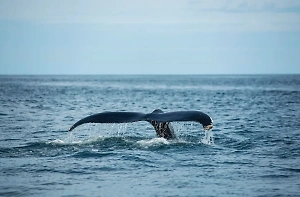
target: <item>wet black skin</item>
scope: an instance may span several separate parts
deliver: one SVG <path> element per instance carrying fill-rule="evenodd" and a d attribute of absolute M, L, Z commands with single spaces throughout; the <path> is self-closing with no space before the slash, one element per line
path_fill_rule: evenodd
<path fill-rule="evenodd" d="M 92 115 L 84 118 L 80 120 L 70 127 L 69 131 L 71 131 L 76 128 L 76 127 L 86 123 L 124 123 L 140 121 L 146 121 L 153 125 L 154 128 L 158 137 L 162 137 L 167 139 L 171 139 L 176 138 L 174 131 L 170 122 L 191 121 L 198 122 L 202 125 L 204 129 L 208 130 L 213 127 L 213 123 L 211 118 L 206 114 L 202 112 L 198 111 L 184 111 L 170 112 L 164 113 L 161 109 L 156 109 L 151 113 L 147 114 L 136 112 L 104 112 Z"/>

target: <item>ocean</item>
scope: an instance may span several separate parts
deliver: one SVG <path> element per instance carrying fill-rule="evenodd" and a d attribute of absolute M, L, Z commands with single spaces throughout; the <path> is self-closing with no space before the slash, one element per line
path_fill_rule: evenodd
<path fill-rule="evenodd" d="M 0 196 L 110 196 L 206 196 L 300 196 L 300 75 L 144 75 L 121 75 L 59 76 L 44 75 L 36 76 L 17 76 L 1 75 L 0 80 Z M 169 140 L 157 137 L 153 128 L 148 122 L 140 122 L 116 124 L 84 124 L 68 133 L 68 129 L 77 121 L 89 115 L 106 111 L 131 111 L 149 113 L 156 109 L 160 109 L 166 112 L 186 110 L 198 110 L 208 114 L 214 120 L 214 127 L 209 132 L 205 132 L 200 124 L 195 122 L 172 122 L 177 139 Z"/>

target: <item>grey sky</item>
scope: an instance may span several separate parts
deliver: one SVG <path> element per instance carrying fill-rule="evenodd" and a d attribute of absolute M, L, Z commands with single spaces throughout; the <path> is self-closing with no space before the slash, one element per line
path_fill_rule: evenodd
<path fill-rule="evenodd" d="M 300 4 L 299 0 L 213 0 L 161 0 L 143 1 L 123 0 L 104 1 L 54 0 L 50 1 L 30 0 L 0 0 L 0 74 L 219 74 L 300 73 Z"/>

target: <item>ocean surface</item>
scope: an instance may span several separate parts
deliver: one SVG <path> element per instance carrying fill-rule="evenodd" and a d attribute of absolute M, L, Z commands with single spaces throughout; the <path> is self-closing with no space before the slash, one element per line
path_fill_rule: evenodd
<path fill-rule="evenodd" d="M 0 76 L 0 196 L 136 196 L 263 196 L 300 196 L 300 75 L 228 75 L 142 76 L 98 76 Z M 214 128 L 209 132 L 205 132 L 199 123 L 189 122 L 173 122 L 177 139 L 171 141 L 156 137 L 153 127 L 148 122 L 141 122 L 118 124 L 85 124 L 68 133 L 68 128 L 77 121 L 89 115 L 105 111 L 132 111 L 150 113 L 157 108 L 166 112 L 184 110 L 199 110 L 211 116 L 214 122 Z"/>

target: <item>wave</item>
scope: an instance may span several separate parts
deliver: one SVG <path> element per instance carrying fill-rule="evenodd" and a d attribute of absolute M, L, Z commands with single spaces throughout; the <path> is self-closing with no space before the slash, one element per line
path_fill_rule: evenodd
<path fill-rule="evenodd" d="M 36 142 L 28 143 L 23 146 L 14 147 L 8 148 L 0 148 L 0 158 L 25 157 L 55 157 L 59 156 L 66 155 L 77 157 L 96 157 L 109 156 L 112 151 L 125 150 L 132 150 L 136 149 L 141 150 L 156 150 L 172 148 L 185 147 L 192 145 L 200 146 L 203 145 L 214 145 L 212 134 L 208 134 L 201 140 L 180 139 L 168 140 L 161 138 L 151 138 L 147 139 L 140 137 L 130 137 L 126 136 L 112 137 L 100 137 L 92 136 L 88 138 L 82 139 L 77 139 L 73 134 L 69 134 L 65 139 L 57 139 L 44 142 Z"/>
<path fill-rule="evenodd" d="M 166 145 L 170 144 L 170 141 L 169 141 L 164 138 L 152 138 L 154 139 L 141 140 L 137 141 L 137 144 L 142 145 L 140 146 L 146 147 L 158 145 L 162 144 Z"/>

